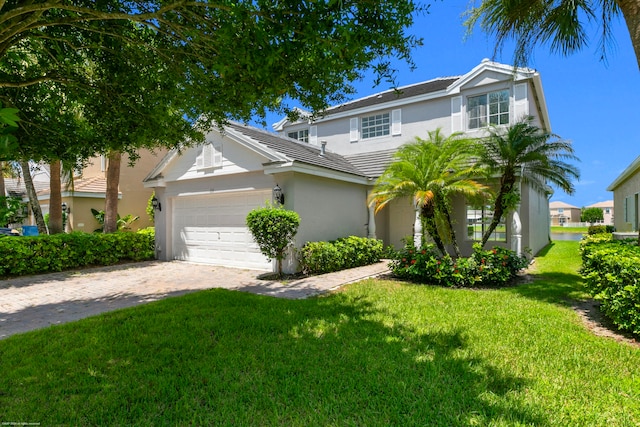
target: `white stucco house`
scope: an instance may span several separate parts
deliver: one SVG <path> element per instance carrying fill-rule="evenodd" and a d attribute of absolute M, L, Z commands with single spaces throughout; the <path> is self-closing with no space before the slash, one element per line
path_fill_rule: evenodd
<path fill-rule="evenodd" d="M 245 225 L 245 217 L 250 210 L 272 200 L 272 190 L 277 186 L 283 190 L 285 207 L 300 213 L 301 225 L 295 241 L 298 248 L 308 241 L 329 240 L 350 235 L 376 237 L 399 247 L 403 238 L 413 234 L 416 212 L 409 200 L 395 202 L 377 214 L 367 206 L 367 196 L 397 148 L 417 136 L 425 138 L 428 131 L 441 127 L 444 134 L 460 131 L 474 137 L 485 136 L 487 125 L 506 126 L 526 116 L 533 116 L 535 125 L 550 131 L 549 119 L 539 72 L 484 60 L 464 75 L 438 78 L 365 97 L 329 109 L 315 119 L 303 115 L 295 122 L 283 119 L 274 125 L 275 133 L 232 122 L 222 131 L 213 128 L 207 135 L 205 144 L 169 153 L 144 180 L 144 185 L 155 189 L 159 204 L 155 217 L 157 254 L 163 260 L 176 259 L 246 268 L 271 269 L 272 265 L 260 253 Z M 535 253 L 549 243 L 549 208 L 547 195 L 535 192 L 523 185 L 521 203 L 514 218 L 509 218 L 492 244 L 518 249 L 529 248 Z M 469 253 L 480 229 L 490 220 L 488 206 L 471 206 L 461 198 L 453 201 L 458 239 L 463 252 Z"/>

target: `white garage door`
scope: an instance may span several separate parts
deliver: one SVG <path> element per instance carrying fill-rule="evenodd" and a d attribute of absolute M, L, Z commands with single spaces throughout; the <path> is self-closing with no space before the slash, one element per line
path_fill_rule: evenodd
<path fill-rule="evenodd" d="M 271 270 L 272 264 L 261 254 L 248 229 L 245 222 L 247 214 L 253 209 L 264 205 L 265 201 L 271 198 L 270 191 L 258 191 L 217 195 L 180 197 L 173 200 L 173 254 L 175 259 L 201 263 L 246 268 Z"/>

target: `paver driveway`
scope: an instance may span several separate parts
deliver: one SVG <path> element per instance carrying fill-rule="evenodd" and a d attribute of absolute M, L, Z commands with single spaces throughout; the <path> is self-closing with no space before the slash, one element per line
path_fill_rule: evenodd
<path fill-rule="evenodd" d="M 385 262 L 339 272 L 305 278 L 284 284 L 279 282 L 258 279 L 265 271 L 247 270 L 174 261 L 170 262 L 151 261 L 138 263 L 0 280 L 0 339 L 19 333 L 76 320 L 104 312 L 204 289 L 223 288 L 285 298 L 304 298 L 322 293 L 347 283 L 365 278 L 379 275 L 388 271 Z"/>

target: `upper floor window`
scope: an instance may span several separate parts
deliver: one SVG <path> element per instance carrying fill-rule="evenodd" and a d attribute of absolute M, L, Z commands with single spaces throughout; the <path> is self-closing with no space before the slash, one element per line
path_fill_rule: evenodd
<path fill-rule="evenodd" d="M 507 125 L 509 122 L 509 90 L 502 90 L 500 91 L 492 92 L 478 96 L 468 97 L 468 107 L 469 129 L 474 129 L 484 127 L 488 125 Z"/>
<path fill-rule="evenodd" d="M 307 129 L 303 130 L 288 132 L 287 137 L 292 138 L 302 142 L 309 143 L 309 131 L 310 130 Z"/>
<path fill-rule="evenodd" d="M 557 211 L 559 214 L 563 214 L 564 213 L 564 209 L 562 208 L 558 208 Z"/>
<path fill-rule="evenodd" d="M 379 114 L 362 118 L 361 128 L 362 134 L 362 139 L 385 136 L 390 134 L 390 115 L 387 111 L 387 113 Z"/>
<path fill-rule="evenodd" d="M 605 208 L 605 214 L 610 214 L 610 208 Z"/>

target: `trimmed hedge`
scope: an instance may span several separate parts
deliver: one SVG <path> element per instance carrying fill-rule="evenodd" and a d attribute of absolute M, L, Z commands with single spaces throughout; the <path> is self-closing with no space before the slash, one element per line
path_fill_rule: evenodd
<path fill-rule="evenodd" d="M 592 296 L 601 303 L 601 309 L 620 329 L 640 335 L 640 249 L 637 245 L 635 240 L 614 240 L 610 234 L 598 234 L 586 237 L 581 243 L 582 268 L 581 272 L 587 289 Z"/>
<path fill-rule="evenodd" d="M 0 277 L 47 273 L 56 272 L 79 267 L 112 265 L 124 261 L 139 261 L 155 259 L 155 241 L 153 232 L 146 229 L 138 233 L 127 232 L 107 234 L 98 234 L 77 232 L 66 234 L 47 235 L 28 237 L 0 237 Z"/>
<path fill-rule="evenodd" d="M 418 283 L 451 287 L 476 287 L 489 286 L 494 287 L 506 285 L 515 277 L 517 273 L 528 265 L 527 257 L 518 257 L 514 251 L 498 247 L 488 250 L 483 250 L 479 244 L 474 244 L 472 257 L 453 259 L 449 255 L 439 256 L 432 244 L 427 244 L 418 250 L 412 243 L 408 243 L 391 262 L 389 266 L 393 275 L 398 278 Z"/>
<path fill-rule="evenodd" d="M 593 225 L 588 227 L 588 231 L 587 234 L 589 235 L 593 235 L 605 233 L 613 233 L 615 230 L 614 226 L 610 225 Z"/>
<path fill-rule="evenodd" d="M 384 249 L 382 241 L 374 239 L 351 236 L 331 241 L 307 242 L 299 251 L 299 261 L 303 272 L 307 274 L 321 274 L 372 264 L 377 262 L 381 259 Z"/>

